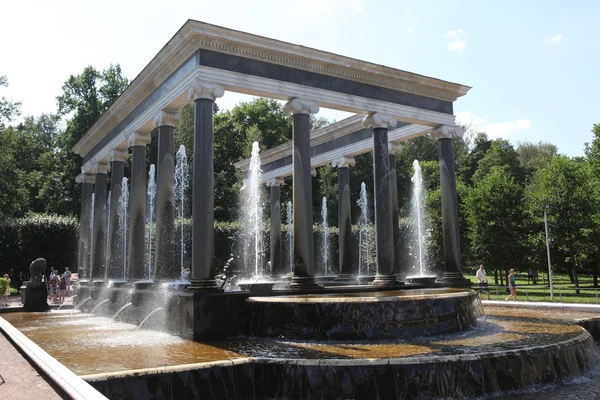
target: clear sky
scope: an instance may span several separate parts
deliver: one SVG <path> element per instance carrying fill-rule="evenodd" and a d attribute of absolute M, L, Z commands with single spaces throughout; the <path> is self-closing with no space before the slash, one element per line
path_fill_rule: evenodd
<path fill-rule="evenodd" d="M 311 0 L 295 1 L 273 0 L 178 0 L 158 1 L 106 0 L 102 1 L 20 0 L 3 2 L 0 18 L 0 75 L 8 76 L 10 88 L 0 88 L 0 95 L 23 102 L 23 114 L 30 115 L 56 111 L 56 98 L 69 74 L 79 74 L 87 64 L 103 70 L 111 63 L 119 63 L 128 79 L 133 79 L 188 19 L 194 19 L 319 49 L 471 86 L 471 91 L 455 103 L 455 113 L 461 121 L 469 121 L 494 137 L 507 138 L 516 144 L 521 141 L 547 141 L 557 145 L 560 152 L 572 156 L 583 155 L 584 142 L 592 140 L 591 128 L 594 123 L 600 123 L 600 1 L 531 1 L 489 1 Z M 218 101 L 221 108 L 229 108 L 248 97 L 228 93 Z M 339 120 L 347 114 L 326 110 L 321 115 Z"/>

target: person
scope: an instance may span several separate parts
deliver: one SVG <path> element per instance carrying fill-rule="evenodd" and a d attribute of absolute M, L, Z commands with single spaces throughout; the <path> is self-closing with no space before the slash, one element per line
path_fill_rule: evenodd
<path fill-rule="evenodd" d="M 58 300 L 61 305 L 64 302 L 65 294 L 67 290 L 66 278 L 64 276 L 60 278 L 58 285 Z"/>
<path fill-rule="evenodd" d="M 71 272 L 69 268 L 70 267 L 66 267 L 63 276 L 65 280 L 67 293 L 68 292 L 70 292 L 70 286 Z"/>
<path fill-rule="evenodd" d="M 483 300 L 483 296 L 482 295 L 484 291 L 486 292 L 487 296 L 487 300 L 490 300 L 490 290 L 485 271 L 484 266 L 485 265 L 481 264 L 478 271 L 476 273 L 476 278 L 478 279 L 479 283 L 479 295 L 481 300 Z"/>
<path fill-rule="evenodd" d="M 8 274 L 4 274 L 5 275 L 2 277 L 6 279 L 8 283 L 7 285 L 4 293 L 2 293 L 3 297 L 2 302 L 2 306 L 9 306 L 8 302 L 8 298 L 10 295 L 10 283 L 11 281 Z"/>
<path fill-rule="evenodd" d="M 48 283 L 49 285 L 49 299 L 54 302 L 57 300 L 58 292 L 58 274 L 52 269 Z"/>
<path fill-rule="evenodd" d="M 515 301 L 517 300 L 516 285 L 516 280 L 515 271 L 514 269 L 510 269 L 507 281 L 508 281 L 508 287 L 510 291 L 510 295 L 504 300 L 506 301 L 512 297 L 514 302 Z"/>

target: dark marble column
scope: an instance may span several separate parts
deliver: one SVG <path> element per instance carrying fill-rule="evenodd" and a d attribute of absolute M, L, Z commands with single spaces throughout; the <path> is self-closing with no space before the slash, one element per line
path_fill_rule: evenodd
<path fill-rule="evenodd" d="M 445 269 L 441 281 L 446 286 L 470 287 L 470 281 L 463 276 L 461 258 L 457 200 L 455 171 L 453 149 L 453 137 L 456 135 L 461 136 L 463 131 L 461 127 L 444 125 L 433 130 L 431 136 L 437 138 L 438 142 L 438 150 L 440 170 L 440 186 L 443 242 L 444 252 L 444 261 Z"/>
<path fill-rule="evenodd" d="M 125 250 L 123 244 L 124 227 L 121 226 L 119 219 L 120 200 L 122 192 L 122 182 L 124 175 L 124 162 L 128 154 L 127 150 L 114 150 L 111 154 L 110 158 L 111 164 L 111 194 L 109 216 L 109 238 L 107 260 L 108 269 L 107 270 L 107 278 L 111 280 L 120 280 L 124 278 L 124 274 Z"/>
<path fill-rule="evenodd" d="M 338 201 L 339 257 L 339 274 L 336 280 L 345 281 L 356 281 L 358 273 L 356 269 L 357 265 L 353 263 L 352 256 L 353 252 L 352 245 L 351 218 L 350 174 L 350 167 L 355 165 L 355 160 L 351 157 L 342 157 L 332 161 L 332 166 L 338 168 Z"/>
<path fill-rule="evenodd" d="M 388 146 L 388 128 L 396 126 L 396 120 L 391 116 L 375 113 L 366 117 L 363 122 L 364 126 L 373 129 L 373 154 L 374 176 L 374 190 L 376 241 L 377 274 L 372 284 L 377 285 L 391 285 L 398 284 L 394 270 L 394 236 L 392 218 L 392 201 Z"/>
<path fill-rule="evenodd" d="M 92 174 L 85 173 L 78 176 L 76 180 L 78 183 L 82 183 L 82 197 L 80 222 L 79 245 L 78 270 L 79 281 L 90 279 L 91 275 L 92 234 L 90 227 L 92 218 L 92 201 L 93 187 L 95 180 L 95 176 Z"/>
<path fill-rule="evenodd" d="M 139 280 L 149 278 L 146 274 L 145 264 L 146 244 L 145 240 L 146 234 L 145 220 L 146 212 L 146 192 L 147 188 L 146 169 L 146 145 L 150 142 L 151 134 L 139 133 L 136 132 L 130 139 L 129 144 L 132 149 L 131 182 L 130 187 L 129 228 L 128 262 L 129 268 L 129 280 Z"/>
<path fill-rule="evenodd" d="M 188 92 L 188 100 L 194 100 L 195 113 L 194 122 L 193 192 L 192 213 L 193 222 L 192 231 L 192 266 L 189 290 L 198 291 L 211 291 L 220 290 L 215 281 L 216 273 L 214 255 L 214 143 L 213 106 L 216 98 L 223 96 L 224 92 L 223 87 L 217 84 L 210 84 L 196 80 Z"/>
<path fill-rule="evenodd" d="M 95 171 L 94 217 L 93 228 L 92 266 L 91 276 L 92 280 L 101 281 L 106 279 L 106 199 L 107 173 L 109 169 L 108 163 L 97 164 Z"/>
<path fill-rule="evenodd" d="M 390 163 L 390 170 L 392 215 L 394 246 L 394 273 L 398 276 L 405 273 L 407 271 L 402 271 L 401 264 L 401 259 L 400 255 L 401 251 L 399 218 L 398 201 L 398 191 L 396 165 L 396 153 L 402 150 L 402 144 L 398 143 L 390 142 L 388 146 L 388 150 Z"/>
<path fill-rule="evenodd" d="M 314 102 L 295 98 L 289 101 L 284 107 L 284 112 L 293 117 L 293 154 L 292 158 L 293 168 L 293 228 L 294 232 L 293 243 L 294 258 L 293 263 L 294 274 L 290 288 L 300 289 L 314 287 L 316 286 L 314 278 L 314 254 L 312 192 L 312 185 L 310 151 L 310 115 L 319 112 L 319 106 Z"/>
<path fill-rule="evenodd" d="M 163 110 L 156 117 L 155 124 L 158 128 L 158 149 L 157 172 L 156 217 L 156 244 L 155 281 L 172 281 L 180 279 L 180 266 L 175 261 L 175 248 L 173 240 L 175 235 L 174 216 L 174 174 L 175 164 L 174 137 L 175 127 L 179 121 L 179 113 L 175 111 Z"/>
<path fill-rule="evenodd" d="M 271 188 L 270 201 L 270 256 L 271 276 L 277 277 L 283 275 L 287 272 L 285 268 L 283 268 L 282 261 L 281 236 L 281 202 L 280 198 L 281 188 L 284 182 L 282 178 L 275 178 L 266 182 L 266 185 Z"/>

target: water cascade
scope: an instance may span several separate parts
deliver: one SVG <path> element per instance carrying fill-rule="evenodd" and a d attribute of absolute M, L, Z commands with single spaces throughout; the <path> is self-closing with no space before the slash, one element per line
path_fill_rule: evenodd
<path fill-rule="evenodd" d="M 93 298 L 89 297 L 87 297 L 78 304 L 72 309 L 71 314 L 76 310 L 78 310 L 81 306 Z"/>
<path fill-rule="evenodd" d="M 126 308 L 132 305 L 132 302 L 129 302 L 117 310 L 117 312 L 113 315 L 112 319 L 115 320 L 120 313 Z"/>
<path fill-rule="evenodd" d="M 61 305 L 56 309 L 59 310 L 68 302 L 66 301 L 72 300 L 77 297 L 79 296 L 77 295 L 75 295 L 65 299 Z"/>
<path fill-rule="evenodd" d="M 244 254 L 244 262 L 247 274 L 255 279 L 262 274 L 263 242 L 263 204 L 260 179 L 261 173 L 261 163 L 259 153 L 260 150 L 258 142 L 253 142 L 250 164 L 248 174 L 248 178 L 243 189 L 243 207 L 242 211 Z"/>
<path fill-rule="evenodd" d="M 184 220 L 188 217 L 187 196 L 189 177 L 189 172 L 185 146 L 181 144 L 176 154 L 175 182 L 174 186 L 176 217 L 179 221 L 180 235 L 180 241 L 179 245 L 180 249 L 180 271 L 182 277 L 185 267 L 185 254 L 186 244 L 188 241 L 188 234 L 186 234 L 184 227 Z"/>
<path fill-rule="evenodd" d="M 357 202 L 361 211 L 359 219 L 359 276 L 365 275 L 369 275 L 369 264 L 371 259 L 369 237 L 369 229 L 370 222 L 368 204 L 367 189 L 366 184 L 362 181 L 359 200 Z"/>
<path fill-rule="evenodd" d="M 323 234 L 322 247 L 321 252 L 322 250 L 322 256 L 321 258 L 324 265 L 324 271 L 325 275 L 329 275 L 329 256 L 330 252 L 329 247 L 330 247 L 329 240 L 329 229 L 327 219 L 327 207 L 326 198 L 325 195 L 322 199 L 322 206 L 321 211 Z"/>
<path fill-rule="evenodd" d="M 111 299 L 106 299 L 104 300 L 99 303 L 91 310 L 90 314 L 94 314 L 95 311 L 102 305 L 109 301 Z"/>
<path fill-rule="evenodd" d="M 108 191 L 107 199 L 105 203 L 105 228 L 106 226 L 105 233 L 106 237 L 105 238 L 105 279 L 108 275 L 108 262 L 110 259 L 111 250 L 110 247 L 110 217 L 111 195 L 111 190 Z"/>
<path fill-rule="evenodd" d="M 138 330 L 140 330 L 144 324 L 152 315 L 161 310 L 163 310 L 163 308 L 161 307 L 159 307 L 150 312 L 147 317 L 145 317 L 138 327 Z"/>
<path fill-rule="evenodd" d="M 293 272 L 293 206 L 291 201 L 288 201 L 286 210 L 286 214 L 287 219 L 286 221 L 287 225 L 288 259 L 289 268 L 289 272 Z"/>
<path fill-rule="evenodd" d="M 89 259 L 88 268 L 80 274 L 83 279 L 85 273 L 85 279 L 91 279 L 91 268 L 93 260 L 93 243 L 94 233 L 93 226 L 94 228 L 95 204 L 95 193 L 92 193 L 91 200 L 90 224 L 89 233 L 89 242 L 88 246 L 89 250 Z"/>
<path fill-rule="evenodd" d="M 126 280 L 129 275 L 127 260 L 128 226 L 129 193 L 128 182 L 128 177 L 122 177 L 121 194 L 119 201 L 118 216 L 121 244 L 116 244 L 122 246 L 121 254 L 123 258 L 122 260 L 123 270 L 123 279 Z"/>
<path fill-rule="evenodd" d="M 153 279 L 154 275 L 154 266 L 153 257 L 154 239 L 153 241 L 155 214 L 155 208 L 156 190 L 157 190 L 155 173 L 156 175 L 155 165 L 151 164 L 149 169 L 147 189 L 147 236 L 148 238 L 147 243 L 148 247 L 147 266 L 147 279 Z"/>
<path fill-rule="evenodd" d="M 414 269 L 422 276 L 427 273 L 426 269 L 428 262 L 428 256 L 427 245 L 428 233 L 425 227 L 425 191 L 421 168 L 418 160 L 414 160 L 413 164 L 414 174 L 411 179 L 412 183 L 411 214 L 412 212 L 411 227 L 411 248 L 416 250 L 413 254 L 415 266 Z"/>

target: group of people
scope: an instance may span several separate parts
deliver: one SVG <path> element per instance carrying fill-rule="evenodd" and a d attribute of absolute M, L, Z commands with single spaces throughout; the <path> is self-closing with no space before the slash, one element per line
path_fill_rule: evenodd
<path fill-rule="evenodd" d="M 476 277 L 479 283 L 479 295 L 482 300 L 484 291 L 487 295 L 487 300 L 490 300 L 490 290 L 484 266 L 482 263 L 476 273 Z M 517 299 L 515 270 L 510 268 L 507 278 L 508 288 L 510 292 L 509 296 L 504 299 L 507 301 L 512 297 L 515 302 Z"/>
<path fill-rule="evenodd" d="M 56 303 L 63 304 L 65 296 L 68 291 L 70 291 L 70 287 L 71 273 L 68 267 L 65 268 L 65 272 L 61 275 L 58 271 L 51 267 L 47 282 L 48 282 L 48 298 L 52 301 Z"/>

